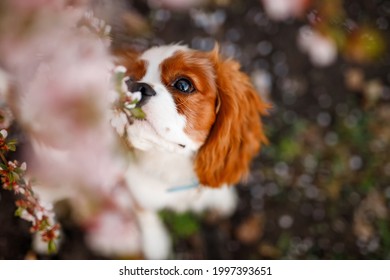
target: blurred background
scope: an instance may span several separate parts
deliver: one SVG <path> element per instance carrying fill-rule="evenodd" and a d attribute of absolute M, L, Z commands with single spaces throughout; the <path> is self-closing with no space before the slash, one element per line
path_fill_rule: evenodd
<path fill-rule="evenodd" d="M 252 171 L 247 181 L 237 186 L 240 197 L 239 208 L 231 218 L 223 219 L 210 212 L 198 217 L 190 213 L 178 214 L 165 211 L 160 214 L 171 232 L 174 243 L 173 259 L 386 259 L 390 258 L 390 68 L 389 44 L 390 2 L 385 0 L 248 0 L 244 1 L 224 0 L 170 0 L 128 1 L 113 8 L 110 1 L 100 0 L 96 5 L 96 12 L 112 26 L 113 47 L 131 47 L 142 51 L 150 46 L 180 42 L 196 49 L 210 50 L 217 41 L 224 55 L 241 61 L 242 68 L 250 77 L 261 95 L 274 106 L 264 121 L 270 144 L 264 147 L 252 165 Z M 72 259 L 103 258 L 89 251 L 83 239 L 83 231 L 63 214 L 60 218 L 66 238 L 58 253 L 52 257 L 31 254 L 31 239 L 26 222 L 13 217 L 14 207 L 10 193 L 0 190 L 0 258 L 36 258 Z"/>

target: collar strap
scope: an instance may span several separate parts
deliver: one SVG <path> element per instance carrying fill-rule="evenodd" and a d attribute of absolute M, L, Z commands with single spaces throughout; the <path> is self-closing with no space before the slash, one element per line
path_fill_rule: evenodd
<path fill-rule="evenodd" d="M 168 189 L 167 188 L 167 192 L 175 192 L 188 190 L 198 188 L 199 186 L 199 182 L 197 181 L 192 182 L 191 184 L 179 186 L 172 187 Z"/>

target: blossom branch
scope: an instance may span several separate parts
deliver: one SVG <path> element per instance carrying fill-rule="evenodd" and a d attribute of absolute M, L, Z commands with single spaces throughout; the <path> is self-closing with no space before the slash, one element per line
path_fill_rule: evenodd
<path fill-rule="evenodd" d="M 0 131 L 0 157 L 2 161 L 0 165 L 0 179 L 3 189 L 11 191 L 19 198 L 15 202 L 17 209 L 14 214 L 32 223 L 30 230 L 33 233 L 37 232 L 40 233 L 42 240 L 48 243 L 48 252 L 52 253 L 56 252 L 55 240 L 59 237 L 60 224 L 54 222 L 54 214 L 51 210 L 44 207 L 34 192 L 31 182 L 25 178 L 27 166 L 25 162 L 20 164 L 17 160 L 9 161 L 5 158 L 8 151 L 16 151 L 16 140 L 7 140 L 8 130 L 4 129 Z"/>

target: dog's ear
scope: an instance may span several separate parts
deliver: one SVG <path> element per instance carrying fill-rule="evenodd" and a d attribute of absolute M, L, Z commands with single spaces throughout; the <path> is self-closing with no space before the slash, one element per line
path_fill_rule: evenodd
<path fill-rule="evenodd" d="M 127 49 L 114 49 L 112 52 L 115 58 L 114 60 L 116 65 L 120 65 L 124 66 L 127 70 L 126 75 L 136 80 L 140 79 L 145 75 L 146 71 L 146 65 L 145 61 L 141 60 L 140 61 L 140 57 L 141 53 L 135 50 L 129 48 Z"/>
<path fill-rule="evenodd" d="M 195 158 L 195 170 L 199 178 L 200 183 L 205 186 L 215 187 L 219 187 L 225 184 L 235 184 L 248 173 L 251 159 L 259 152 L 261 145 L 267 142 L 260 117 L 265 114 L 269 106 L 263 102 L 253 87 L 248 76 L 240 71 L 240 67 L 239 63 L 233 60 L 221 58 L 218 49 L 218 45 L 209 54 L 215 66 L 216 80 L 218 95 L 216 107 L 217 113 L 216 119 L 206 141 L 200 149 Z"/>

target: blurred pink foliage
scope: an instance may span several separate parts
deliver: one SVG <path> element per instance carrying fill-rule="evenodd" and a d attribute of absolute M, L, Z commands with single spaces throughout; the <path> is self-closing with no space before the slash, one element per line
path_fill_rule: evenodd
<path fill-rule="evenodd" d="M 360 63 L 365 63 L 374 62 L 386 52 L 385 34 L 376 28 L 374 24 L 367 21 L 358 22 L 348 17 L 344 7 L 345 5 L 344 0 L 335 0 L 331 1 L 319 0 L 261 0 L 265 12 L 270 19 L 277 21 L 283 21 L 298 18 L 307 22 L 307 26 L 301 28 L 297 38 L 299 46 L 303 52 L 307 53 L 312 63 L 319 67 L 329 66 L 336 60 L 338 53 L 342 54 L 346 59 Z"/>
<path fill-rule="evenodd" d="M 45 200 L 53 202 L 58 199 L 69 198 L 71 204 L 76 205 L 75 212 L 82 224 L 92 220 L 91 216 L 99 214 L 95 219 L 109 215 L 118 216 L 120 220 L 129 221 L 120 232 L 123 238 L 133 238 L 138 243 L 136 220 L 127 218 L 132 212 L 131 195 L 125 192 L 126 203 L 123 203 L 123 197 L 112 195 L 119 189 L 127 189 L 123 184 L 122 176 L 125 170 L 126 153 L 120 149 L 119 138 L 110 123 L 112 107 L 109 96 L 116 89 L 113 81 L 114 65 L 109 49 L 110 43 L 108 39 L 110 28 L 101 21 L 88 12 L 88 6 L 79 3 L 72 6 L 60 0 L 5 0 L 0 5 L 0 104 L 6 109 L 11 108 L 13 116 L 29 140 L 31 149 L 27 149 L 25 156 L 29 164 L 28 177 L 36 179 L 39 184 L 38 192 Z M 89 231 L 109 239 L 104 223 L 109 219 L 101 219 Z M 102 247 L 108 242 L 92 236 L 92 240 L 101 240 Z M 105 214 L 107 199 L 110 203 L 109 212 Z M 5 80 L 8 86 L 4 86 Z"/>
<path fill-rule="evenodd" d="M 95 249 L 99 254 L 107 256 L 114 256 L 116 255 L 130 257 L 130 254 L 136 252 L 141 252 L 141 240 L 140 231 L 133 225 L 137 222 L 135 216 L 130 211 L 125 213 L 121 212 L 116 209 L 102 208 L 100 212 L 90 217 L 92 218 L 86 222 L 87 232 L 86 241 L 90 247 Z"/>
<path fill-rule="evenodd" d="M 16 26 L 19 30 L 10 31 L 0 43 L 3 64 L 12 77 L 15 90 L 7 97 L 15 110 L 17 119 L 28 133 L 33 143 L 34 151 L 34 170 L 40 179 L 48 180 L 50 184 L 78 184 L 88 186 L 106 185 L 114 182 L 118 175 L 115 164 L 112 164 L 113 158 L 114 139 L 108 119 L 110 109 L 107 94 L 111 89 L 111 79 L 112 60 L 105 42 L 86 28 L 77 28 L 76 24 L 81 20 L 84 13 L 81 8 L 48 9 L 47 1 L 37 1 L 35 8 L 42 4 L 46 17 L 39 16 L 29 27 Z M 50 17 L 50 25 L 45 23 Z M 16 8 L 25 7 L 16 5 Z M 38 14 L 44 11 L 38 10 Z M 13 14 L 18 13 L 16 9 Z"/>
<path fill-rule="evenodd" d="M 265 10 L 267 14 L 271 19 L 276 20 L 286 20 L 290 18 L 300 17 L 306 10 L 312 1 L 313 0 L 261 0 L 263 4 Z"/>

